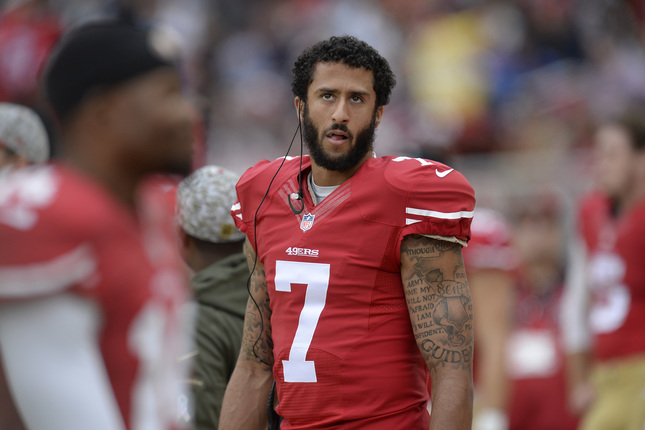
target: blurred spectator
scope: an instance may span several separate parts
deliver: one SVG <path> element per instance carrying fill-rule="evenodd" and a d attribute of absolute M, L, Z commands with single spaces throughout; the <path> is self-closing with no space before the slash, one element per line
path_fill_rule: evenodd
<path fill-rule="evenodd" d="M 27 105 L 33 107 L 41 104 L 37 94 L 38 90 L 38 78 L 50 50 L 61 34 L 62 30 L 57 13 L 50 6 L 48 0 L 14 0 L 8 2 L 0 14 L 0 101 L 9 101 Z"/>
<path fill-rule="evenodd" d="M 515 201 L 513 243 L 520 261 L 518 284 L 514 306 L 514 324 L 508 347 L 508 371 L 512 384 L 512 394 L 510 402 L 510 430 L 576 430 L 578 419 L 568 411 L 566 396 L 565 363 L 561 339 L 560 322 L 561 300 L 563 290 L 564 260 L 563 249 L 564 243 L 561 208 L 554 196 L 546 195 L 532 195 L 524 200 Z"/>
<path fill-rule="evenodd" d="M 424 111 L 427 119 L 433 122 L 441 133 L 447 134 L 452 144 L 457 144 L 463 135 L 470 134 L 483 136 L 489 134 L 480 127 L 486 127 L 486 77 L 484 73 L 482 58 L 486 45 L 486 41 L 481 31 L 481 14 L 478 8 L 461 10 L 457 13 L 439 13 L 431 17 L 415 35 L 407 59 L 409 63 L 409 81 L 412 97 Z M 486 145 L 485 150 L 489 150 L 490 139 L 486 139 L 477 146 Z"/>
<path fill-rule="evenodd" d="M 509 384 L 506 372 L 505 352 L 511 325 L 515 284 L 514 274 L 517 264 L 517 258 L 510 244 L 510 227 L 504 217 L 498 212 L 488 209 L 476 209 L 471 228 L 472 236 L 468 247 L 463 250 L 464 262 L 473 299 L 475 320 L 475 347 L 476 351 L 474 363 L 475 397 L 474 430 L 506 430 L 508 426 L 507 408 L 509 393 Z"/>
<path fill-rule="evenodd" d="M 642 429 L 645 422 L 645 339 L 642 332 L 645 321 L 645 266 L 642 259 L 645 254 L 645 127 L 645 114 L 642 106 L 635 106 L 616 119 L 600 124 L 597 130 L 595 167 L 597 191 L 591 193 L 582 200 L 577 220 L 577 239 L 572 254 L 572 261 L 563 314 L 564 332 L 569 359 L 570 399 L 572 407 L 577 411 L 585 414 L 581 428 L 585 430 L 616 429 L 624 430 Z"/>
<path fill-rule="evenodd" d="M 579 165 L 583 159 L 570 150 L 588 146 L 590 123 L 620 110 L 629 96 L 645 96 L 645 58 L 643 54 L 642 7 L 638 2 L 602 2 L 502 0 L 429 2 L 420 0 L 264 1 L 231 2 L 196 0 L 39 0 L 39 4 L 48 4 L 67 26 L 128 9 L 143 21 L 159 20 L 177 30 L 185 56 L 181 70 L 190 94 L 204 121 L 204 133 L 209 146 L 205 162 L 216 161 L 239 174 L 262 156 L 281 156 L 297 124 L 284 110 L 291 96 L 286 76 L 295 55 L 311 42 L 336 34 L 351 34 L 366 40 L 386 55 L 400 78 L 378 138 L 379 155 L 423 153 L 428 146 L 438 146 L 463 155 L 489 153 L 504 157 L 499 151 L 525 152 L 538 150 L 561 151 L 560 158 L 571 155 Z M 16 0 L 6 2 L 7 7 L 17 4 Z M 470 157 L 477 162 L 481 156 Z"/>
<path fill-rule="evenodd" d="M 190 170 L 193 114 L 183 97 L 173 55 L 164 48 L 163 35 L 125 23 L 103 22 L 81 27 L 65 35 L 47 64 L 44 82 L 45 93 L 61 126 L 62 141 L 60 162 L 15 173 L 0 191 L 0 344 L 7 385 L 0 390 L 0 395 L 10 394 L 28 430 L 68 429 L 73 430 L 102 430 L 146 428 L 164 430 L 174 428 L 177 391 L 182 372 L 176 360 L 184 339 L 178 319 L 186 288 L 172 238 L 172 226 L 154 192 L 147 192 L 145 180 L 154 172 L 185 174 Z M 6 398 L 0 398 L 0 405 L 6 406 Z"/>
<path fill-rule="evenodd" d="M 28 108 L 13 104 L 0 102 L 0 184 L 4 181 L 9 172 L 31 164 L 47 162 L 49 154 L 49 142 L 45 128 L 39 117 Z"/>
<path fill-rule="evenodd" d="M 246 236 L 236 228 L 230 214 L 230 209 L 237 199 L 235 189 L 238 176 L 228 170 L 215 166 L 205 166 L 181 182 L 177 192 L 177 218 L 180 228 L 180 246 L 183 258 L 195 273 L 190 285 L 197 305 L 194 336 L 196 350 L 193 360 L 192 393 L 195 407 L 191 422 L 195 430 L 217 429 L 224 392 L 235 366 L 240 350 L 246 305 L 249 296 L 246 285 L 250 273 L 241 247 Z"/>

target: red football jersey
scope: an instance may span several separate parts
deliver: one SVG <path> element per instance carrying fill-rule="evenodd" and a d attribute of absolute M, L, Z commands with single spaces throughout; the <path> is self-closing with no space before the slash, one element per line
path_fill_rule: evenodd
<path fill-rule="evenodd" d="M 0 310 L 0 319 L 15 326 L 0 329 L 4 364 L 17 405 L 28 428 L 82 428 L 83 419 L 95 420 L 88 428 L 132 429 L 139 428 L 169 429 L 175 427 L 176 391 L 181 375 L 177 360 L 182 338 L 178 317 L 187 290 L 174 246 L 170 222 L 172 217 L 157 191 L 143 191 L 138 214 L 134 214 L 100 187 L 71 170 L 61 166 L 46 166 L 22 170 L 0 189 Z M 53 340 L 46 345 L 32 344 L 19 335 L 33 324 L 32 334 L 45 333 Z M 30 312 L 40 310 L 21 321 L 19 312 Z M 39 378 L 29 378 L 27 374 L 40 372 Z"/>
<path fill-rule="evenodd" d="M 592 304 L 590 316 L 591 327 L 594 334 L 594 347 L 596 358 L 604 360 L 645 353 L 645 338 L 642 331 L 645 326 L 645 266 L 642 259 L 645 253 L 645 201 L 616 218 L 612 214 L 609 200 L 601 194 L 592 194 L 585 199 L 581 206 L 579 224 L 581 236 L 586 246 L 588 259 L 586 275 L 592 295 Z"/>
<path fill-rule="evenodd" d="M 509 407 L 509 430 L 574 430 L 578 428 L 578 419 L 569 411 L 566 395 L 567 391 L 564 364 L 564 352 L 561 344 L 560 319 L 561 298 L 563 289 L 562 284 L 554 285 L 549 293 L 539 297 L 524 279 L 517 290 L 515 310 L 515 324 L 509 340 L 508 351 L 508 369 L 512 384 L 512 394 Z"/>
<path fill-rule="evenodd" d="M 51 13 L 45 13 L 37 7 L 23 4 L 8 9 L 0 18 L 0 101 L 8 101 L 28 103 L 32 103 L 37 100 L 38 78 L 45 61 L 53 46 L 61 35 L 63 29 L 57 17 Z"/>
<path fill-rule="evenodd" d="M 318 205 L 314 205 L 305 179 L 310 169 L 310 157 L 303 157 L 304 210 L 296 216 L 289 206 L 290 196 L 298 190 L 299 158 L 288 158 L 277 174 L 264 203 L 260 203 L 282 160 L 260 162 L 244 174 L 237 186 L 239 203 L 232 208 L 237 224 L 253 244 L 257 232 L 257 255 L 264 265 L 272 311 L 271 321 L 274 346 L 274 372 L 279 402 L 277 411 L 284 419 L 282 429 L 329 428 L 356 429 L 428 429 L 426 380 L 428 371 L 414 339 L 400 274 L 400 248 L 402 239 L 409 234 L 438 235 L 468 241 L 475 199 L 472 187 L 461 174 L 444 165 L 420 159 L 385 157 L 368 159 L 353 175 Z"/>
<path fill-rule="evenodd" d="M 463 257 L 467 276 L 478 270 L 499 270 L 507 272 L 515 277 L 518 266 L 518 258 L 510 242 L 511 236 L 511 227 L 506 219 L 499 213 L 490 209 L 476 209 L 471 226 L 471 239 L 463 252 Z M 473 358 L 474 365 L 473 378 L 475 386 L 477 386 L 478 377 L 477 364 L 477 344 L 475 340 L 475 352 Z M 430 392 L 431 381 L 428 380 L 428 388 Z"/>
<path fill-rule="evenodd" d="M 515 251 L 510 244 L 511 232 L 511 228 L 501 214 L 489 209 L 476 209 L 471 228 L 471 239 L 467 248 L 464 249 L 463 254 L 464 261 L 467 273 L 471 270 L 477 270 L 496 269 L 505 271 L 514 272 L 518 266 L 518 260 Z"/>

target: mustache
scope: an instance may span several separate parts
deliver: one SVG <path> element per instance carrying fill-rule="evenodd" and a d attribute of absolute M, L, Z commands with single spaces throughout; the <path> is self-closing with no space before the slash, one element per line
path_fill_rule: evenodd
<path fill-rule="evenodd" d="M 348 129 L 347 125 L 335 123 L 330 127 L 324 130 L 323 135 L 327 135 L 330 132 L 335 130 L 339 130 L 348 134 L 350 138 L 353 138 L 353 134 Z"/>

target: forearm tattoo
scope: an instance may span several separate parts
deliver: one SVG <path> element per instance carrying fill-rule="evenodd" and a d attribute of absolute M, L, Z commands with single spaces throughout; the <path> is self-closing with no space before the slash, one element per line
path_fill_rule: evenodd
<path fill-rule="evenodd" d="M 411 235 L 404 239 L 401 250 L 402 276 L 406 298 L 414 333 L 418 344 L 426 361 L 435 365 L 454 365 L 460 367 L 468 367 L 472 365 L 473 342 L 473 306 L 464 268 L 460 245 L 452 242 L 432 239 L 418 235 Z"/>
<path fill-rule="evenodd" d="M 249 268 L 252 272 L 248 284 L 250 298 L 247 304 L 244 325 L 244 332 L 242 344 L 242 356 L 249 360 L 258 360 L 270 366 L 274 364 L 272 333 L 270 324 L 271 310 L 264 267 L 262 263 L 257 261 L 255 252 L 247 240 L 244 245 L 244 250 Z"/>

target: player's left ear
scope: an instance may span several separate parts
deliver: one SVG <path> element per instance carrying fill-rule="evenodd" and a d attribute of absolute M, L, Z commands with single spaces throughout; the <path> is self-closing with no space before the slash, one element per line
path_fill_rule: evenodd
<path fill-rule="evenodd" d="M 375 123 L 375 127 L 378 127 L 381 121 L 381 120 L 383 113 L 384 106 L 379 106 L 376 110 L 376 116 Z"/>
<path fill-rule="evenodd" d="M 305 102 L 301 99 L 299 97 L 295 97 L 294 102 L 294 103 L 298 117 L 299 117 L 299 121 L 303 121 L 303 113 Z"/>

